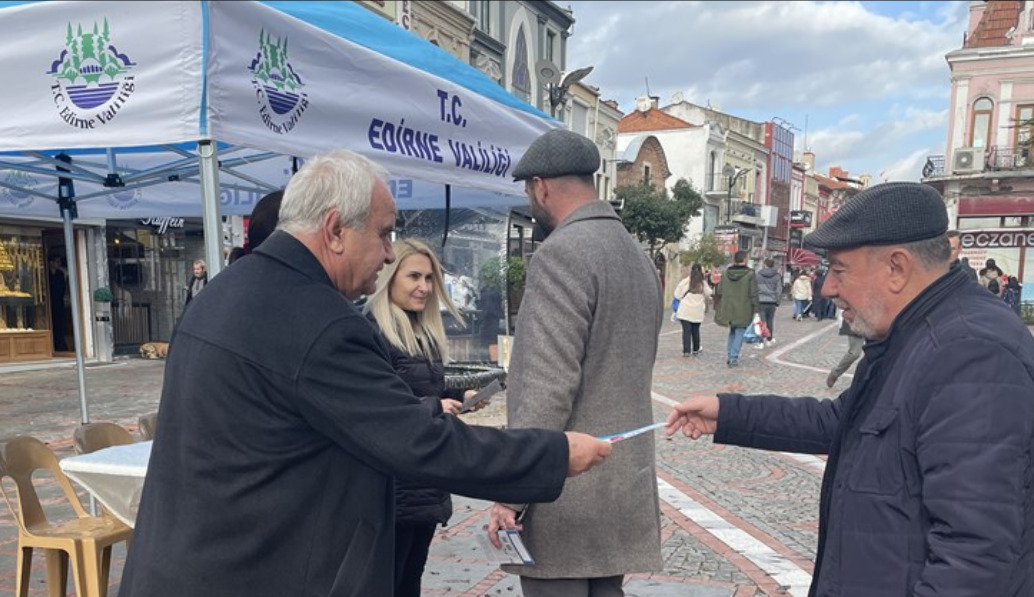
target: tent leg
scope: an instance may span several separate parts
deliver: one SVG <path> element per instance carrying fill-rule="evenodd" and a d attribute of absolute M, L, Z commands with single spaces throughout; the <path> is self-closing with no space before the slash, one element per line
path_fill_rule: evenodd
<path fill-rule="evenodd" d="M 200 183 L 203 201 L 203 230 L 206 253 L 206 268 L 210 279 L 220 272 L 223 264 L 222 249 L 222 223 L 220 215 L 219 186 L 219 173 L 217 149 L 214 140 L 203 140 L 198 142 L 198 151 L 200 167 Z"/>
<path fill-rule="evenodd" d="M 69 280 L 73 326 L 73 333 L 80 406 L 81 414 L 81 422 L 85 424 L 90 422 L 87 403 L 81 328 L 82 319 L 81 315 L 80 290 L 72 220 L 72 209 L 63 205 L 61 210 L 62 214 Z"/>

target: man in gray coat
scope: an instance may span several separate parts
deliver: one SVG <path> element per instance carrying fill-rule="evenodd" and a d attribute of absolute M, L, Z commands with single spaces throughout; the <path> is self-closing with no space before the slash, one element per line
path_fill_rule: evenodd
<path fill-rule="evenodd" d="M 661 286 L 654 267 L 607 202 L 597 200 L 593 177 L 601 162 L 596 147 L 586 137 L 564 130 L 553 130 L 535 141 L 514 169 L 515 179 L 524 180 L 533 215 L 547 236 L 531 262 L 526 290 L 519 314 L 511 361 L 507 407 L 509 428 L 539 427 L 558 430 L 576 430 L 596 436 L 606 436 L 652 424 L 651 377 L 663 318 Z M 555 504 L 522 506 L 495 504 L 488 532 L 494 541 L 497 528 L 523 528 L 522 536 L 535 565 L 504 568 L 520 576 L 524 597 L 610 597 L 623 595 L 623 575 L 662 569 L 654 437 L 645 433 L 616 445 L 607 463 L 589 475 L 570 481 Z"/>
<path fill-rule="evenodd" d="M 1034 338 L 1003 302 L 970 281 L 960 268 L 949 268 L 948 219 L 943 199 L 933 188 L 917 183 L 880 184 L 855 196 L 804 241 L 828 251 L 831 269 L 821 292 L 841 309 L 845 322 L 868 339 L 850 388 L 836 399 L 731 394 L 687 399 L 668 418 L 670 434 L 681 428 L 691 438 L 713 433 L 715 442 L 771 450 L 829 454 L 820 496 L 819 535 L 810 597 L 1029 597 L 1034 594 Z"/>

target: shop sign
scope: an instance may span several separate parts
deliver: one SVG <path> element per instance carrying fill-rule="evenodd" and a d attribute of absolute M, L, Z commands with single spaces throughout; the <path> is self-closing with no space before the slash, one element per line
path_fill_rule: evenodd
<path fill-rule="evenodd" d="M 810 211 L 795 210 L 790 212 L 790 228 L 809 228 L 812 224 L 812 212 Z"/>
<path fill-rule="evenodd" d="M 142 225 L 156 227 L 156 234 L 163 234 L 170 228 L 184 228 L 184 218 L 164 217 L 152 217 L 140 220 Z"/>
<path fill-rule="evenodd" d="M 1015 248 L 1034 247 L 1034 230 L 977 230 L 960 232 L 960 241 L 962 249 Z"/>
<path fill-rule="evenodd" d="M 739 241 L 740 229 L 736 226 L 717 226 L 714 230 L 714 236 L 717 242 L 718 249 L 724 253 L 731 254 L 739 250 Z"/>

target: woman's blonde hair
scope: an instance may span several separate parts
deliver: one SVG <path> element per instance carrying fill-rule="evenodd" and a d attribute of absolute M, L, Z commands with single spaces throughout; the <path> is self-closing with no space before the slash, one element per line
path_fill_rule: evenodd
<path fill-rule="evenodd" d="M 448 346 L 441 311 L 443 305 L 463 326 L 464 320 L 446 292 L 442 266 L 433 251 L 423 242 L 415 239 L 395 240 L 393 247 L 396 258 L 394 262 L 384 267 L 380 273 L 376 290 L 369 299 L 364 310 L 373 315 L 385 339 L 398 350 L 412 356 L 440 357 L 443 362 L 448 362 Z M 391 287 L 400 268 L 407 258 L 417 254 L 426 256 L 430 260 L 432 271 L 432 288 L 423 311 L 414 314 L 413 321 L 408 313 L 390 300 Z"/>

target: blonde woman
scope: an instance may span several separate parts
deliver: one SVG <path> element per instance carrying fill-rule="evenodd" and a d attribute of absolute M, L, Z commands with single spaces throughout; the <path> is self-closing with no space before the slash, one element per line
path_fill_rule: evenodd
<path fill-rule="evenodd" d="M 462 317 L 446 292 L 442 267 L 432 250 L 423 242 L 410 239 L 393 242 L 396 260 L 381 271 L 376 290 L 365 306 L 366 314 L 378 327 L 389 345 L 393 366 L 400 376 L 434 413 L 460 414 L 463 399 L 474 395 L 474 390 L 445 390 L 444 363 L 448 362 L 448 347 L 441 311 L 443 306 L 462 324 Z M 431 542 L 437 525 L 446 523 L 452 514 L 451 498 L 447 492 L 396 479 L 395 576 L 395 597 L 419 597 L 422 576 Z"/>

